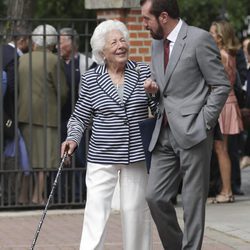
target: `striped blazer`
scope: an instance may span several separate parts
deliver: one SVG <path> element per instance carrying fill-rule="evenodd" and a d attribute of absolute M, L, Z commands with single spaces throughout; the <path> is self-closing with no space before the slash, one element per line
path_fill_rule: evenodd
<path fill-rule="evenodd" d="M 76 104 L 75 109 L 68 123 L 68 133 L 67 140 L 73 140 L 79 144 L 83 133 L 92 120 L 92 133 L 89 144 L 88 161 L 93 163 L 110 164 L 128 164 L 144 160 L 145 158 L 138 123 L 148 117 L 148 106 L 154 114 L 157 104 L 153 99 L 148 98 L 144 90 L 144 81 L 151 75 L 149 66 L 143 63 L 137 63 L 129 60 L 126 65 L 124 75 L 124 87 L 123 100 L 121 100 L 115 87 L 110 78 L 105 65 L 99 65 L 95 68 L 89 70 L 82 75 L 82 82 L 81 84 L 79 98 Z"/>

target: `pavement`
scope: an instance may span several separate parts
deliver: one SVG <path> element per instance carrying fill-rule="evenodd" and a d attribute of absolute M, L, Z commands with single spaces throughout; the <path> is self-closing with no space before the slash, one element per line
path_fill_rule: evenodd
<path fill-rule="evenodd" d="M 242 178 L 242 189 L 246 194 L 243 196 L 236 196 L 236 202 L 227 204 L 207 204 L 205 233 L 202 250 L 250 250 L 250 167 L 241 170 Z M 51 210 L 49 209 L 44 221 L 35 246 L 34 250 L 78 250 L 81 234 L 82 224 L 84 213 L 84 209 L 58 210 Z M 0 250 L 29 250 L 42 214 L 42 210 L 35 210 L 33 211 L 0 212 Z M 105 250 L 122 250 L 121 228 L 119 211 L 113 211 L 110 217 L 108 224 L 107 235 L 105 245 Z M 163 250 L 156 228 L 153 225 L 153 250 Z M 178 203 L 176 207 L 178 218 L 183 227 L 181 201 L 178 197 Z"/>

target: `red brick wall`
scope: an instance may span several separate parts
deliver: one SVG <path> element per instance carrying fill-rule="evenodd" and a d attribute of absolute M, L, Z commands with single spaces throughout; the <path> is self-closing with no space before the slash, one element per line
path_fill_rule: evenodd
<path fill-rule="evenodd" d="M 125 23 L 129 31 L 130 37 L 130 58 L 131 60 L 147 62 L 149 63 L 151 59 L 150 55 L 151 49 L 151 38 L 149 33 L 144 27 L 142 23 L 142 19 L 140 9 L 120 9 L 118 10 L 112 9 L 108 10 L 98 10 L 97 13 L 97 19 L 117 19 Z"/>

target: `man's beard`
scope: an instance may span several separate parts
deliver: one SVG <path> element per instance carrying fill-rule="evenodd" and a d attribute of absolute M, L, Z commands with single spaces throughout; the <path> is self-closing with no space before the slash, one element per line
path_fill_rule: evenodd
<path fill-rule="evenodd" d="M 150 33 L 153 39 L 160 40 L 164 38 L 163 31 L 163 30 L 159 23 L 158 24 L 158 30 L 157 28 L 156 32 L 154 32 L 151 30 L 150 29 Z"/>

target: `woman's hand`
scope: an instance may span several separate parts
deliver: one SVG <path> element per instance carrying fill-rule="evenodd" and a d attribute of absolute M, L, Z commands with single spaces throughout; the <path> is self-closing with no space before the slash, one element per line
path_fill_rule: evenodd
<path fill-rule="evenodd" d="M 151 94 L 155 94 L 157 93 L 159 88 L 158 87 L 157 83 L 150 78 L 148 78 L 144 83 L 144 88 L 146 92 Z"/>
<path fill-rule="evenodd" d="M 77 143 L 75 141 L 71 140 L 68 140 L 64 141 L 61 145 L 61 157 L 62 159 L 65 153 L 66 153 L 68 157 L 67 156 L 65 164 L 68 165 L 70 164 L 70 160 L 72 155 L 73 155 L 74 152 L 77 147 Z"/>

